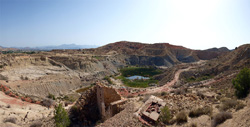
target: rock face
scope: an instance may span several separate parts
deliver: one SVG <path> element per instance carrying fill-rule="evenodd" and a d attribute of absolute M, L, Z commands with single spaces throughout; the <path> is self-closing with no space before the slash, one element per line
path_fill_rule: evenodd
<path fill-rule="evenodd" d="M 46 97 L 50 93 L 56 96 L 63 95 L 68 93 L 85 85 L 89 85 L 96 81 L 96 80 L 101 79 L 108 75 L 112 75 L 118 73 L 117 67 L 124 66 L 122 62 L 118 61 L 121 59 L 113 57 L 105 56 L 98 57 L 91 55 L 80 54 L 80 56 L 76 55 L 70 55 L 66 53 L 56 54 L 50 52 L 46 54 L 44 53 L 30 55 L 24 54 L 16 54 L 0 55 L 0 82 L 10 87 L 14 90 L 24 94 L 29 95 L 41 97 Z M 4 82 L 7 80 L 9 82 Z"/>
<path fill-rule="evenodd" d="M 229 52 L 230 51 L 223 48 L 222 49 L 204 50 L 194 50 L 186 48 L 185 47 L 172 45 L 168 43 L 142 44 L 144 43 L 131 42 L 121 41 L 123 42 L 118 42 L 109 44 L 98 48 L 97 49 L 85 50 L 83 51 L 95 54 L 106 54 L 115 53 L 124 55 L 127 59 L 125 60 L 131 65 L 150 65 L 163 66 L 167 66 L 169 67 L 179 63 L 187 63 L 194 62 L 200 60 L 209 60 L 217 57 L 221 55 L 222 54 Z"/>

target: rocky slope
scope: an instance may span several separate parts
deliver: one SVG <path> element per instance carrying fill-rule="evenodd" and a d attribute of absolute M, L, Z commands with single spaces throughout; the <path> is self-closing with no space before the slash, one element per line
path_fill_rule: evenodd
<path fill-rule="evenodd" d="M 14 54 L 0 55 L 0 83 L 9 86 L 14 90 L 26 95 L 32 95 L 40 97 L 46 97 L 50 93 L 57 96 L 62 95 L 69 93 L 74 90 L 83 86 L 89 85 L 95 82 L 96 80 L 104 78 L 107 75 L 112 75 L 118 73 L 117 68 L 119 66 L 123 66 L 119 60 L 115 59 L 115 57 L 104 56 L 98 57 L 90 55 L 82 54 L 80 56 L 76 55 L 70 55 L 66 53 L 56 54 L 51 53 L 53 52 L 47 52 L 45 53 L 41 53 L 29 55 L 25 54 Z"/>
<path fill-rule="evenodd" d="M 95 54 L 122 54 L 128 58 L 126 59 L 129 65 L 150 65 L 163 66 L 167 66 L 169 67 L 179 63 L 187 63 L 194 62 L 200 60 L 210 60 L 230 51 L 225 48 L 217 49 L 216 48 L 209 50 L 194 50 L 186 48 L 185 47 L 172 45 L 168 43 L 142 44 L 144 43 L 130 42 L 123 41 L 119 42 L 113 43 L 97 48 L 97 49 L 84 50 L 87 52 Z"/>

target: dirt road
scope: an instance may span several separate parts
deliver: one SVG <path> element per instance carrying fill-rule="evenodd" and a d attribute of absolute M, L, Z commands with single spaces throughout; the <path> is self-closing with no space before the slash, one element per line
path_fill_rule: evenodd
<path fill-rule="evenodd" d="M 170 82 L 169 82 L 164 85 L 163 86 L 151 89 L 150 88 L 146 90 L 145 94 L 155 93 L 158 92 L 169 91 L 170 90 L 170 86 L 174 85 L 178 80 L 181 73 L 185 71 L 187 71 L 192 68 L 193 68 L 191 65 L 190 67 L 183 69 L 178 70 L 175 74 L 174 79 Z"/>

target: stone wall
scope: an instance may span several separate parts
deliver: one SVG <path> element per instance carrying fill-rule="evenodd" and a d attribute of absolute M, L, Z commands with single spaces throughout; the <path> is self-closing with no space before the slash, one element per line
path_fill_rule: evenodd
<path fill-rule="evenodd" d="M 97 90 L 97 101 L 99 112 L 102 114 L 100 114 L 103 120 L 105 120 L 120 112 L 121 111 L 120 106 L 121 105 L 125 103 L 125 100 L 119 95 L 115 89 L 108 87 L 105 86 L 99 83 L 98 82 L 96 86 Z"/>

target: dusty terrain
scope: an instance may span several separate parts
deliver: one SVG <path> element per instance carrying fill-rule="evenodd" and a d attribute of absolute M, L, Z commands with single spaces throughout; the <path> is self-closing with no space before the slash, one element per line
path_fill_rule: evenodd
<path fill-rule="evenodd" d="M 53 109 L 49 109 L 40 105 L 28 103 L 29 102 L 24 102 L 19 99 L 14 98 L 6 95 L 2 92 L 0 92 L 0 125 L 3 127 L 28 127 L 37 121 L 40 121 L 46 118 L 52 118 L 54 114 L 53 113 Z M 3 121 L 7 120 L 10 119 L 16 119 L 14 124 L 10 122 L 5 122 Z"/>
<path fill-rule="evenodd" d="M 145 126 L 134 114 L 147 99 L 149 95 L 154 95 L 164 100 L 169 108 L 173 120 L 176 119 L 178 113 L 184 110 L 188 118 L 187 122 L 181 123 L 174 122 L 166 125 L 171 126 L 189 126 L 194 123 L 199 127 L 210 127 L 216 114 L 221 112 L 221 107 L 226 99 L 236 100 L 244 105 L 241 109 L 237 110 L 233 108 L 225 110 L 232 114 L 232 118 L 227 120 L 218 126 L 238 126 L 245 127 L 249 126 L 249 122 L 250 117 L 247 113 L 249 110 L 249 97 L 241 100 L 237 99 L 234 94 L 234 89 L 232 85 L 232 81 L 243 67 L 250 67 L 250 49 L 249 45 L 242 45 L 232 52 L 225 48 L 202 50 L 194 50 L 179 46 L 175 46 L 167 43 L 149 44 L 125 42 L 117 42 L 94 49 L 70 50 L 55 50 L 48 52 L 40 52 L 33 54 L 18 53 L 8 54 L 0 54 L 0 83 L 10 89 L 10 92 L 0 92 L 0 126 L 29 126 L 38 121 L 42 121 L 43 126 L 54 126 L 52 118 L 54 109 L 49 109 L 36 103 L 48 98 L 49 95 L 54 96 L 56 104 L 65 103 L 66 109 L 70 112 L 72 108 L 78 104 L 88 105 L 83 109 L 86 114 L 77 115 L 84 117 L 90 116 L 86 121 L 89 122 L 92 120 L 90 111 L 96 111 L 93 107 L 97 103 L 93 101 L 97 94 L 89 89 L 94 87 L 96 82 L 101 82 L 114 89 L 125 98 L 129 99 L 123 111 L 106 120 L 94 120 L 98 122 L 91 125 L 100 126 Z M 120 75 L 119 69 L 128 66 L 152 66 L 163 70 L 162 74 L 153 77 L 159 81 L 158 85 L 145 88 L 139 88 L 129 87 L 123 84 L 121 80 L 116 77 Z M 213 112 L 196 117 L 189 117 L 188 115 L 194 108 L 211 107 Z M 16 118 L 15 123 L 5 122 L 8 117 Z M 30 98 L 36 102 L 32 103 L 27 102 L 27 98 Z M 70 95 L 74 95 L 76 99 L 69 99 Z M 103 77 L 110 77 L 111 83 L 106 79 Z M 159 122 L 157 126 L 166 126 Z M 10 97 L 13 92 L 16 96 Z M 67 96 L 68 100 L 62 99 Z M 70 100 L 70 105 L 66 104 Z M 80 97 L 79 101 L 76 97 Z M 186 79 L 193 79 L 191 81 Z"/>

